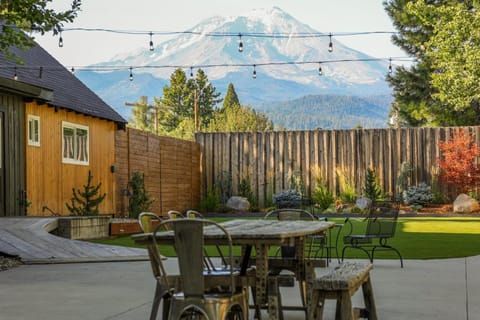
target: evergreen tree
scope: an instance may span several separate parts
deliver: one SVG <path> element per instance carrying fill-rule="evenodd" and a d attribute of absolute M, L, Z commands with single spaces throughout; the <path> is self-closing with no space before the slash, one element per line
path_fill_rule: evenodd
<path fill-rule="evenodd" d="M 266 131 L 273 130 L 273 123 L 264 114 L 256 112 L 252 107 L 237 105 L 230 106 L 221 112 L 217 112 L 214 119 L 210 123 L 208 130 L 210 132 L 236 132 L 259 131 L 261 132 Z"/>
<path fill-rule="evenodd" d="M 130 124 L 135 128 L 140 130 L 154 132 L 155 120 L 155 110 L 154 106 L 148 105 L 148 98 L 145 96 L 141 96 L 138 102 L 134 103 L 134 108 L 132 111 L 132 117 L 130 120 Z"/>
<path fill-rule="evenodd" d="M 223 111 L 230 107 L 231 106 L 236 105 L 240 105 L 240 101 L 239 100 L 236 92 L 232 83 L 229 83 L 228 87 L 224 100 L 221 110 Z"/>
<path fill-rule="evenodd" d="M 88 173 L 87 184 L 83 186 L 83 190 L 72 188 L 72 192 L 71 205 L 66 203 L 67 209 L 74 215 L 99 215 L 98 207 L 104 199 L 106 195 L 105 193 L 102 195 L 98 195 L 99 190 L 101 186 L 101 183 L 95 186 L 91 185 L 92 179 L 92 175 L 90 170 Z"/>
<path fill-rule="evenodd" d="M 464 50 L 464 54 L 458 57 L 458 51 L 462 51 L 462 43 L 467 43 L 478 49 L 478 21 L 478 4 L 468 4 L 464 1 L 446 0 L 392 0 L 384 2 L 385 8 L 399 33 L 392 37 L 393 42 L 401 48 L 409 55 L 416 59 L 416 63 L 410 67 L 399 66 L 394 74 L 388 76 L 387 80 L 393 88 L 394 101 L 392 105 L 391 115 L 395 115 L 401 126 L 435 126 L 468 125 L 477 124 L 478 104 L 472 99 L 465 98 L 466 94 L 472 96 L 473 83 L 478 82 L 478 78 L 472 77 L 478 69 L 477 62 L 467 63 L 470 69 L 465 77 L 461 68 L 468 61 L 478 61 L 478 56 L 470 50 Z M 462 99 L 463 109 L 452 93 L 460 87 L 464 94 Z M 459 77 L 468 79 L 458 86 L 454 85 Z M 465 14 L 458 20 L 452 12 L 461 13 L 463 10 Z M 470 107 L 465 107 L 465 101 L 471 101 Z M 444 81 L 441 86 L 438 79 L 443 77 Z M 476 5 L 477 11 L 469 10 Z M 456 67 L 452 67 L 451 63 L 456 63 Z"/>
<path fill-rule="evenodd" d="M 199 69 L 195 79 L 187 79 L 185 72 L 181 69 L 176 69 L 170 79 L 170 84 L 163 87 L 163 98 L 156 100 L 164 107 L 162 112 L 159 113 L 160 122 L 162 126 L 162 131 L 168 134 L 175 132 L 179 132 L 177 128 L 188 119 L 194 119 L 195 103 L 196 101 L 199 110 L 200 130 L 204 129 L 214 116 L 215 111 L 215 106 L 221 101 L 215 87 L 210 83 L 204 71 Z M 193 126 L 193 132 L 186 132 L 186 136 L 193 136 L 195 129 Z M 185 128 L 191 127 L 188 125 L 182 127 Z"/>

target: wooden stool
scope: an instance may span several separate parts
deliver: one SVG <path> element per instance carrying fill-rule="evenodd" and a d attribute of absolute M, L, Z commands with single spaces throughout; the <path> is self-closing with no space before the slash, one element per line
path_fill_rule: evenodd
<path fill-rule="evenodd" d="M 358 319 L 359 317 L 373 320 L 377 319 L 376 309 L 374 299 L 369 273 L 373 266 L 372 264 L 352 263 L 343 263 L 331 272 L 318 278 L 314 279 L 311 285 L 311 304 L 308 317 L 309 320 L 318 319 L 322 320 L 325 299 L 337 299 L 335 320 L 349 320 Z M 361 285 L 366 308 L 353 308 L 351 298 Z"/>

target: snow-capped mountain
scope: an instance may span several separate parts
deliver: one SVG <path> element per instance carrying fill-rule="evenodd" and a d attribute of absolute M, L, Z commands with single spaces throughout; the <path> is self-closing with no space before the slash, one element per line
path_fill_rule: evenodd
<path fill-rule="evenodd" d="M 241 102 L 254 106 L 263 102 L 289 100 L 309 94 L 338 94 L 359 95 L 388 94 L 390 90 L 384 81 L 388 63 L 381 61 L 345 61 L 371 58 L 360 52 L 350 49 L 332 36 L 333 52 L 327 51 L 330 40 L 328 33 L 317 36 L 320 32 L 297 20 L 279 8 L 275 8 L 253 10 L 245 15 L 226 17 L 216 16 L 201 22 L 189 30 L 155 46 L 154 52 L 143 49 L 114 57 L 99 65 L 124 66 L 150 66 L 135 69 L 135 80 L 130 83 L 125 72 L 115 72 L 106 77 L 104 73 L 99 75 L 93 72 L 81 73 L 78 76 L 104 99 L 128 118 L 129 109 L 121 108 L 125 101 L 135 101 L 142 95 L 159 97 L 174 68 L 164 66 L 182 66 L 189 75 L 191 66 L 202 66 L 212 84 L 224 94 L 229 83 L 233 83 Z M 244 51 L 238 52 L 240 33 Z M 256 79 L 252 79 L 253 64 L 257 74 Z M 109 79 L 100 81 L 95 79 L 99 76 Z M 321 65 L 323 75 L 319 76 L 318 70 Z M 271 35 L 267 37 L 254 36 L 254 34 Z M 211 36 L 222 33 L 229 36 Z"/>

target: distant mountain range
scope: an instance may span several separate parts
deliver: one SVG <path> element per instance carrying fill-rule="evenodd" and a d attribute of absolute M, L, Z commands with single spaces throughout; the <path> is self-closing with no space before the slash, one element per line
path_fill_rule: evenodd
<path fill-rule="evenodd" d="M 134 69 L 134 81 L 129 81 L 129 71 L 100 72 L 86 71 L 76 72 L 79 78 L 128 120 L 132 108 L 125 107 L 123 103 L 138 101 L 139 96 L 160 97 L 175 68 L 156 68 L 152 66 L 185 66 L 186 73 L 190 74 L 190 68 L 186 66 L 229 65 L 203 68 L 211 83 L 224 95 L 229 83 L 233 83 L 241 103 L 250 105 L 258 110 L 264 110 L 276 124 L 282 124 L 290 129 L 311 129 L 320 126 L 324 128 L 336 128 L 340 123 L 363 124 L 367 127 L 380 125 L 379 116 L 384 116 L 384 127 L 391 99 L 385 98 L 392 92 L 384 80 L 388 65 L 385 61 L 351 61 L 341 62 L 337 60 L 365 60 L 371 57 L 343 45 L 333 38 L 333 52 L 328 52 L 329 36 L 300 38 L 290 37 L 243 37 L 244 52 L 238 52 L 239 37 L 212 37 L 206 35 L 212 33 L 239 34 L 319 34 L 315 30 L 276 7 L 269 9 L 254 10 L 244 16 L 226 17 L 213 17 L 202 22 L 190 29 L 193 33 L 184 33 L 157 45 L 153 52 L 143 49 L 136 52 L 115 56 L 111 60 L 97 64 L 103 66 L 149 66 L 151 67 Z M 322 117 L 333 119 L 321 124 L 314 121 L 293 120 L 295 118 L 313 118 L 311 113 L 304 113 L 313 108 L 320 113 L 327 113 Z M 282 113 L 289 114 L 289 122 L 279 117 L 277 111 L 270 113 L 268 105 L 287 109 Z M 319 63 L 294 63 L 275 65 L 279 62 L 311 62 L 322 61 L 323 76 L 318 75 Z M 306 110 L 299 104 L 292 101 L 311 101 L 310 109 Z M 366 103 L 373 95 L 378 95 L 379 104 Z M 256 68 L 257 78 L 252 79 L 253 64 Z M 337 114 L 347 120 L 336 120 L 331 117 Z M 326 98 L 312 99 L 313 95 L 321 95 Z M 333 96 L 346 96 L 343 100 Z M 282 104 L 277 101 L 290 101 Z M 337 112 L 341 105 L 343 111 Z"/>

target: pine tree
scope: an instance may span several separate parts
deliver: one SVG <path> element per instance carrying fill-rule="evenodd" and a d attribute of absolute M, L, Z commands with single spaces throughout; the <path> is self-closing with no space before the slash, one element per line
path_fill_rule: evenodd
<path fill-rule="evenodd" d="M 89 170 L 88 175 L 87 184 L 83 186 L 83 190 L 72 188 L 72 192 L 71 205 L 66 203 L 68 210 L 74 215 L 86 216 L 91 215 L 99 215 L 98 207 L 104 199 L 106 195 L 105 193 L 102 195 L 98 195 L 99 190 L 101 186 L 101 183 L 95 186 L 91 185 L 93 176 Z"/>
<path fill-rule="evenodd" d="M 475 39 L 478 22 L 478 4 L 457 0 L 390 0 L 384 2 L 385 9 L 391 18 L 398 33 L 392 37 L 392 41 L 409 55 L 417 60 L 411 67 L 400 66 L 386 78 L 393 90 L 394 101 L 392 105 L 391 115 L 396 115 L 400 126 L 447 126 L 470 125 L 478 123 L 478 101 L 467 107 L 459 108 L 459 102 L 452 98 L 459 92 L 463 95 L 460 104 L 465 101 L 465 96 L 474 95 L 471 89 L 478 87 L 478 70 L 476 54 L 471 51 L 459 56 L 458 53 L 462 46 L 456 45 L 450 42 L 456 39 L 458 43 L 465 45 L 475 44 L 472 49 L 478 48 L 478 35 Z M 438 82 L 439 78 L 445 79 L 443 88 Z M 449 69 L 453 76 L 441 77 L 449 73 Z M 453 11 L 459 13 L 448 16 Z M 476 72 L 477 78 L 470 76 Z M 476 6 L 476 10 L 471 10 L 472 6 Z M 461 8 L 457 12 L 456 7 Z"/>
<path fill-rule="evenodd" d="M 368 167 L 367 171 L 364 188 L 364 195 L 372 201 L 373 206 L 377 200 L 381 198 L 382 192 L 380 187 L 377 182 L 377 178 L 376 174 L 374 170 Z"/>
<path fill-rule="evenodd" d="M 148 211 L 150 207 L 153 202 L 146 191 L 144 183 L 143 175 L 139 172 L 134 172 L 132 178 L 128 183 L 130 189 L 129 206 L 128 205 L 129 213 L 130 218 L 137 218 L 141 212 Z"/>
<path fill-rule="evenodd" d="M 222 110 L 222 112 L 228 108 L 235 105 L 240 105 L 240 101 L 239 100 L 233 84 L 231 83 L 229 83 L 228 87 L 224 100 L 221 110 Z"/>

